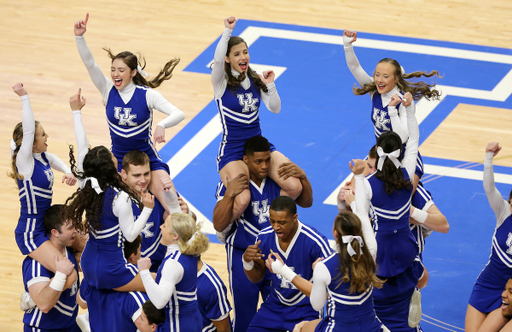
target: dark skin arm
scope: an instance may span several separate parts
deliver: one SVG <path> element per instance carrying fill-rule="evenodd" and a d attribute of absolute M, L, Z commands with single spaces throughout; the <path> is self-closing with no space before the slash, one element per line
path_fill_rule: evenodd
<path fill-rule="evenodd" d="M 295 200 L 296 204 L 304 208 L 312 207 L 313 201 L 313 196 L 312 187 L 304 171 L 294 163 L 290 162 L 280 164 L 278 171 L 279 176 L 285 180 L 290 177 L 294 177 L 300 180 L 302 187 L 302 191 L 298 198 Z"/>
<path fill-rule="evenodd" d="M 252 261 L 254 262 L 254 267 L 250 270 L 243 269 L 248 278 L 252 283 L 257 283 L 261 281 L 264 277 L 266 272 L 266 268 L 265 263 L 263 259 L 264 255 L 261 253 L 261 249 L 259 248 L 260 240 L 253 245 L 248 246 L 243 256 L 243 260 L 248 263 Z"/>
<path fill-rule="evenodd" d="M 234 221 L 233 216 L 233 206 L 236 196 L 246 189 L 249 189 L 249 182 L 246 174 L 240 174 L 231 180 L 227 179 L 227 184 L 225 193 L 223 199 L 217 203 L 214 209 L 213 216 L 213 224 L 216 231 L 221 232 L 227 227 Z"/>
<path fill-rule="evenodd" d="M 231 332 L 231 326 L 229 321 L 229 317 L 227 317 L 222 320 L 218 321 L 212 321 L 218 332 Z"/>

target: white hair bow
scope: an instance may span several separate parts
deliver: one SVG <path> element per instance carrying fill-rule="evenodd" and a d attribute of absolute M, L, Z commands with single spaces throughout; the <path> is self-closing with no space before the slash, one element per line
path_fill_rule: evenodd
<path fill-rule="evenodd" d="M 91 187 L 95 190 L 97 194 L 101 194 L 103 191 L 100 186 L 97 179 L 93 177 L 87 177 L 82 181 L 80 185 L 80 189 L 83 189 L 88 181 L 92 182 L 91 183 Z"/>
<path fill-rule="evenodd" d="M 192 244 L 196 236 L 197 232 L 194 232 L 190 239 L 187 241 L 187 244 L 190 245 Z"/>
<path fill-rule="evenodd" d="M 381 147 L 377 147 L 377 153 L 379 157 L 377 168 L 378 170 L 382 171 L 383 164 L 387 156 L 394 164 L 398 169 L 401 165 L 400 161 L 398 159 L 400 155 L 400 149 L 398 149 L 390 153 L 385 153 Z"/>
<path fill-rule="evenodd" d="M 357 240 L 359 242 L 360 246 L 360 254 L 362 254 L 362 249 L 361 249 L 364 245 L 364 243 L 361 237 L 360 236 L 346 235 L 347 236 L 342 236 L 342 239 L 343 243 L 348 243 L 348 245 L 347 246 L 349 255 L 352 256 L 356 254 L 356 253 L 353 248 L 352 249 L 351 243 L 353 240 Z"/>
<path fill-rule="evenodd" d="M 147 77 L 150 75 L 147 72 L 143 71 L 142 67 L 139 65 L 137 65 L 137 71 L 143 76 Z"/>
<path fill-rule="evenodd" d="M 11 158 L 12 156 L 13 155 L 15 150 L 16 150 L 17 146 L 13 138 L 12 137 L 10 141 L 11 149 Z"/>

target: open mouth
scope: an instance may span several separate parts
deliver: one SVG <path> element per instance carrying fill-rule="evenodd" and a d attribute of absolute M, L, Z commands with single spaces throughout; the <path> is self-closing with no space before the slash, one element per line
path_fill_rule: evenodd
<path fill-rule="evenodd" d="M 122 80 L 120 79 L 115 79 L 114 82 L 115 86 L 117 87 L 121 86 L 122 82 Z"/>
<path fill-rule="evenodd" d="M 377 89 L 381 90 L 385 88 L 386 86 L 387 85 L 383 85 L 380 84 L 376 86 L 379 88 Z"/>
<path fill-rule="evenodd" d="M 501 309 L 504 310 L 508 309 L 509 303 L 507 301 L 503 300 L 502 299 L 502 304 Z"/>
<path fill-rule="evenodd" d="M 243 62 L 239 64 L 240 68 L 242 71 L 246 71 L 248 66 L 247 62 Z"/>

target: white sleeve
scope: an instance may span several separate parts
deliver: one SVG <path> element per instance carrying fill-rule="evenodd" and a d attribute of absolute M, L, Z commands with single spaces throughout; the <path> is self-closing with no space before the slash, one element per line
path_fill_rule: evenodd
<path fill-rule="evenodd" d="M 225 70 L 224 68 L 225 58 L 230 37 L 231 37 L 232 29 L 225 28 L 225 29 L 220 39 L 215 51 L 212 70 L 211 79 L 214 91 L 214 96 L 217 98 L 221 98 L 224 93 L 226 86 Z"/>
<path fill-rule="evenodd" d="M 406 107 L 408 129 L 409 133 L 409 137 L 407 141 L 405 153 L 402 162 L 402 167 L 404 167 L 408 173 L 412 183 L 413 182 L 417 161 L 419 138 L 419 129 L 415 114 L 415 105 L 414 100 L 409 107 Z"/>
<path fill-rule="evenodd" d="M 113 211 L 114 215 L 118 217 L 121 230 L 126 240 L 132 243 L 140 233 L 145 226 L 148 219 L 151 214 L 152 210 L 151 208 L 144 207 L 138 219 L 134 221 L 134 217 L 132 208 L 132 204 L 129 196 L 125 191 L 120 191 L 114 199 L 113 206 Z"/>
<path fill-rule="evenodd" d="M 30 102 L 29 95 L 21 96 L 22 106 L 22 115 L 23 137 L 21 146 L 16 157 L 16 166 L 20 175 L 24 176 L 25 179 L 30 178 L 32 174 L 34 166 L 34 159 L 32 154 L 35 134 L 35 121 Z"/>
<path fill-rule="evenodd" d="M 113 82 L 104 75 L 99 67 L 95 62 L 94 58 L 87 45 L 83 36 L 75 36 L 78 51 L 83 62 L 86 67 L 93 82 L 97 89 L 99 90 L 103 97 L 104 102 L 106 103 L 110 89 L 113 87 Z"/>
<path fill-rule="evenodd" d="M 150 109 L 154 109 L 169 116 L 158 123 L 157 125 L 164 128 L 169 128 L 174 126 L 181 122 L 185 117 L 184 113 L 179 109 L 171 103 L 165 99 L 161 93 L 157 91 L 152 89 L 147 89 L 147 104 Z"/>
<path fill-rule="evenodd" d="M 177 212 L 183 213 L 182 212 L 181 207 L 180 207 L 177 195 L 175 194 L 173 190 L 169 190 L 168 192 L 163 192 L 163 195 L 164 201 L 169 210 L 170 214 Z"/>
<path fill-rule="evenodd" d="M 183 276 L 184 272 L 183 266 L 177 261 L 172 259 L 168 259 L 162 268 L 160 283 L 157 284 L 148 270 L 144 270 L 140 272 L 141 278 L 148 296 L 157 309 L 162 309 L 169 301 L 175 288 L 175 285 L 180 282 Z"/>
<path fill-rule="evenodd" d="M 319 261 L 315 266 L 315 268 L 313 271 L 313 279 L 312 277 L 313 284 L 310 296 L 310 301 L 312 306 L 316 311 L 320 311 L 324 307 L 327 297 L 327 292 L 326 287 L 330 284 L 331 280 L 331 276 L 329 271 L 323 262 Z"/>
<path fill-rule="evenodd" d="M 400 112 L 393 106 L 388 106 L 388 113 L 390 117 L 391 124 L 394 132 L 400 136 L 402 143 L 406 143 L 409 135 L 407 127 L 407 116 L 405 107 L 402 105 L 400 105 Z"/>
<path fill-rule="evenodd" d="M 88 148 L 87 139 L 86 135 L 81 116 L 81 110 L 77 110 L 72 112 L 74 126 L 75 136 L 77 143 L 77 172 L 83 172 L 83 162 L 85 157 L 88 152 Z"/>
<path fill-rule="evenodd" d="M 503 222 L 511 213 L 509 204 L 502 196 L 495 186 L 494 176 L 493 169 L 493 152 L 487 152 L 485 156 L 484 167 L 483 180 L 483 184 L 489 203 L 495 214 L 497 221 L 497 229 Z"/>
<path fill-rule="evenodd" d="M 71 170 L 69 166 L 64 163 L 61 159 L 54 155 L 50 153 L 46 152 L 45 154 L 52 168 L 53 169 L 57 170 L 65 174 L 70 173 L 71 173 Z"/>
<path fill-rule="evenodd" d="M 346 60 L 347 65 L 349 69 L 354 77 L 358 82 L 361 87 L 366 84 L 373 83 L 373 78 L 366 73 L 360 64 L 356 56 L 352 45 L 344 47 Z"/>
<path fill-rule="evenodd" d="M 373 230 L 371 224 L 369 217 L 369 201 L 366 194 L 365 178 L 362 173 L 358 175 L 355 175 L 355 194 L 356 210 L 356 214 L 359 218 L 361 222 L 362 230 L 364 239 L 369 251 L 375 261 L 377 250 L 377 244 Z"/>
<path fill-rule="evenodd" d="M 280 112 L 281 108 L 281 101 L 276 88 L 275 83 L 270 83 L 266 84 L 268 91 L 267 93 L 262 90 L 260 90 L 260 94 L 261 98 L 265 105 L 272 113 L 277 114 Z"/>

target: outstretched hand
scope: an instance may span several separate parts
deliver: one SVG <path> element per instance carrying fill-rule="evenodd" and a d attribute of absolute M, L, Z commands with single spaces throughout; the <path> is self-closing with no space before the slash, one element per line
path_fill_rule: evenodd
<path fill-rule="evenodd" d="M 493 157 L 497 155 L 502 148 L 499 144 L 498 142 L 489 142 L 486 148 L 486 152 L 493 152 Z"/>
<path fill-rule="evenodd" d="M 236 18 L 233 16 L 232 16 L 225 19 L 224 20 L 225 27 L 229 29 L 234 29 L 234 28 L 236 24 Z"/>
<path fill-rule="evenodd" d="M 74 186 L 76 184 L 77 180 L 75 176 L 71 173 L 67 173 L 65 174 L 64 174 L 62 179 L 62 183 L 65 183 L 69 186 Z"/>
<path fill-rule="evenodd" d="M 81 96 L 81 88 L 79 88 L 78 93 L 70 97 L 69 103 L 72 111 L 80 110 L 86 105 L 86 101 L 85 97 Z"/>
<path fill-rule="evenodd" d="M 18 83 L 13 86 L 12 87 L 14 92 L 19 96 L 28 95 L 27 91 L 24 88 L 22 83 Z"/>
<path fill-rule="evenodd" d="M 75 36 L 82 36 L 86 31 L 86 27 L 89 17 L 89 13 L 87 13 L 85 19 L 86 20 L 82 19 L 74 23 L 74 32 Z"/>

